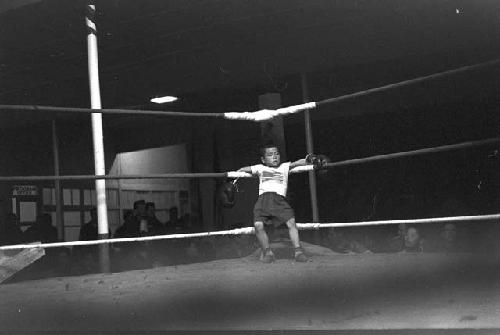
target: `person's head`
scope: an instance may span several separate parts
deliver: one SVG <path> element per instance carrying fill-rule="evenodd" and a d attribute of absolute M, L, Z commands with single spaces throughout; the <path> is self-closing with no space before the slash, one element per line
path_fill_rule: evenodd
<path fill-rule="evenodd" d="M 130 221 L 133 220 L 134 215 L 134 211 L 130 210 L 126 210 L 123 215 L 123 219 L 125 223 Z"/>
<path fill-rule="evenodd" d="M 263 146 L 260 150 L 261 158 L 262 163 L 267 166 L 273 167 L 277 167 L 281 164 L 280 154 L 279 150 L 277 146 L 270 144 L 272 145 L 267 145 Z"/>
<path fill-rule="evenodd" d="M 137 200 L 136 202 L 135 200 L 133 207 L 134 207 L 134 211 L 136 215 L 145 215 L 145 212 L 146 204 L 145 200 Z"/>
<path fill-rule="evenodd" d="M 35 223 L 36 223 L 36 225 L 40 226 L 44 224 L 43 215 L 39 214 L 40 215 L 37 215 Z"/>
<path fill-rule="evenodd" d="M 174 220 L 178 219 L 178 211 L 177 207 L 174 206 L 169 209 L 169 219 L 171 220 L 175 219 Z"/>
<path fill-rule="evenodd" d="M 97 209 L 96 207 L 92 207 L 90 210 L 90 214 L 91 220 L 97 220 Z"/>
<path fill-rule="evenodd" d="M 455 224 L 451 223 L 445 223 L 447 224 L 443 225 L 441 232 L 441 236 L 446 242 L 451 243 L 455 242 L 457 233 Z"/>
<path fill-rule="evenodd" d="M 45 213 L 41 215 L 40 216 L 40 223 L 45 226 L 51 226 L 52 224 L 52 218 L 50 214 L 46 213 Z"/>
<path fill-rule="evenodd" d="M 406 230 L 405 241 L 405 247 L 410 248 L 414 248 L 418 246 L 420 242 L 420 234 L 417 228 L 415 227 L 410 227 Z"/>
<path fill-rule="evenodd" d="M 154 217 L 155 215 L 155 203 L 153 202 L 147 202 L 145 206 L 146 215 L 149 217 Z"/>

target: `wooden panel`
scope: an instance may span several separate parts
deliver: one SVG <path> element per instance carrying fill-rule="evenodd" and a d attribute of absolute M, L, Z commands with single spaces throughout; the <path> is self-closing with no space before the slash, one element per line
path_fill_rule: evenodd
<path fill-rule="evenodd" d="M 0 251 L 0 283 L 1 283 L 19 271 L 26 267 L 40 258 L 46 254 L 43 248 L 33 248 L 31 249 L 25 249 L 21 251 Z"/>

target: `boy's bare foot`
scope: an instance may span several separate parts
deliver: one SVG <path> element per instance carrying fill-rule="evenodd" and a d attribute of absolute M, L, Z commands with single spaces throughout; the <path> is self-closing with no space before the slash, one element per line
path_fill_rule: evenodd
<path fill-rule="evenodd" d="M 298 262 L 308 262 L 309 260 L 309 258 L 305 255 L 304 250 L 300 247 L 296 248 L 295 249 L 295 261 Z"/>
<path fill-rule="evenodd" d="M 270 248 L 268 248 L 263 251 L 263 254 L 261 258 L 262 262 L 267 263 L 271 263 L 275 261 L 275 259 L 274 254 Z"/>

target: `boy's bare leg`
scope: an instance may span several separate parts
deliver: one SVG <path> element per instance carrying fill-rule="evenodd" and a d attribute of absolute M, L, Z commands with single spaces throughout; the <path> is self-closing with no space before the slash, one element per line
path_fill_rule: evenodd
<path fill-rule="evenodd" d="M 300 247 L 300 242 L 298 230 L 296 226 L 295 220 L 293 217 L 286 222 L 286 224 L 289 230 L 289 233 L 291 241 L 295 249 Z"/>
<path fill-rule="evenodd" d="M 254 223 L 254 224 L 256 236 L 260 244 L 262 249 L 265 250 L 269 248 L 269 241 L 268 236 L 264 228 L 264 223 L 260 221 L 258 221 Z"/>
<path fill-rule="evenodd" d="M 295 219 L 291 218 L 286 223 L 289 230 L 289 233 L 291 241 L 295 249 L 295 260 L 299 262 L 305 262 L 309 261 L 309 259 L 305 254 L 303 250 L 300 245 L 300 242 L 298 230 L 296 226 Z"/>
<path fill-rule="evenodd" d="M 260 221 L 254 222 L 256 236 L 261 246 L 262 250 L 261 260 L 265 263 L 270 263 L 274 262 L 274 255 L 271 249 L 270 249 L 268 236 L 264 228 L 264 223 Z"/>

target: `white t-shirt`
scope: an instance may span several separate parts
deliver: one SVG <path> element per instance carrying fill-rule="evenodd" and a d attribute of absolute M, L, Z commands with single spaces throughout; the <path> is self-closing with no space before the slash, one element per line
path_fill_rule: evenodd
<path fill-rule="evenodd" d="M 253 175 L 259 175 L 259 195 L 260 195 L 266 192 L 274 192 L 282 196 L 286 196 L 288 182 L 288 178 L 290 166 L 290 162 L 286 162 L 275 168 L 267 166 L 260 164 L 251 166 L 251 170 Z"/>

